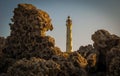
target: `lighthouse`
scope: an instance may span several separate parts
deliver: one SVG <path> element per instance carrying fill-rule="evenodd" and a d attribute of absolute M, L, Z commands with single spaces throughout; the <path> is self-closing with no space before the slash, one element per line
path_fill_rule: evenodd
<path fill-rule="evenodd" d="M 72 21 L 70 17 L 69 15 L 66 21 L 66 28 L 67 26 L 66 33 L 66 52 L 70 53 L 71 51 L 72 53 Z"/>

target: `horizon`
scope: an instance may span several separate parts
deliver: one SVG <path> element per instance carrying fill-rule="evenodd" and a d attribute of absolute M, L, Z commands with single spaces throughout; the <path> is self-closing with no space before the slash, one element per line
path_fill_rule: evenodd
<path fill-rule="evenodd" d="M 17 6 L 17 4 L 22 3 L 26 3 L 34 5 L 37 8 L 47 12 L 52 20 L 53 27 L 54 27 L 53 31 L 48 31 L 47 34 L 48 35 L 52 36 L 55 39 L 56 45 L 57 46 L 63 51 L 67 50 L 66 49 L 66 20 L 69 15 L 70 15 L 71 18 L 73 23 L 72 22 L 73 32 L 73 50 L 76 51 L 80 46 L 85 45 L 92 44 L 91 35 L 96 31 L 100 29 L 104 29 L 108 31 L 112 34 L 116 34 L 116 35 L 120 36 L 120 30 L 119 32 L 120 26 L 120 8 L 119 10 L 120 5 L 120 1 L 115 0 L 113 1 L 109 0 L 109 1 L 100 0 L 102 1 L 94 0 L 91 1 L 87 0 L 84 1 L 80 0 L 76 0 L 72 1 L 72 0 L 59 1 L 53 0 L 49 1 L 37 0 L 36 1 L 30 0 L 14 0 L 10 1 L 4 0 L 5 1 L 0 1 L 0 9 L 2 10 L 0 14 L 0 36 L 4 36 L 5 37 L 9 36 L 10 32 L 10 29 L 8 24 L 12 22 L 10 20 L 13 16 L 13 12 L 12 12 Z"/>

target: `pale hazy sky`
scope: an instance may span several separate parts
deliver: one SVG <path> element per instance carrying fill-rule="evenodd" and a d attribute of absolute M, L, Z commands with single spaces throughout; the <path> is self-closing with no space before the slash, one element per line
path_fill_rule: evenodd
<path fill-rule="evenodd" d="M 66 20 L 68 15 L 70 15 L 72 19 L 73 23 L 73 49 L 76 50 L 82 45 L 92 44 L 91 36 L 96 30 L 101 29 L 105 29 L 109 31 L 109 32 L 117 35 L 120 36 L 120 0 L 0 0 L 0 36 L 5 36 L 3 37 L 9 36 L 10 29 L 9 28 L 10 18 L 12 18 L 13 14 L 13 12 L 12 12 L 17 6 L 17 4 L 22 3 L 29 3 L 34 5 L 38 8 L 43 10 L 49 13 L 50 17 L 51 17 L 54 28 L 54 30 L 50 32 L 47 33 L 47 35 L 50 35 L 55 38 L 56 43 L 57 44 L 55 45 L 60 47 L 62 51 L 65 51 L 66 43 Z"/>

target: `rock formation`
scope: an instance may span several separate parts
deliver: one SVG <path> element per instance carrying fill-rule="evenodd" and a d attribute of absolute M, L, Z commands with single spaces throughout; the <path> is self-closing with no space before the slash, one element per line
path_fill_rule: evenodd
<path fill-rule="evenodd" d="M 92 45 L 88 45 L 86 46 L 82 46 L 79 48 L 80 49 L 76 51 L 83 56 L 87 61 L 88 64 L 86 68 L 88 72 L 92 73 L 91 72 L 93 73 L 96 72 L 96 68 L 98 60 L 99 54 L 99 53 Z"/>
<path fill-rule="evenodd" d="M 3 51 L 5 54 L 9 54 L 9 57 L 13 57 L 17 59 L 23 58 L 25 58 L 23 57 L 28 58 L 32 56 L 42 57 L 46 57 L 46 59 L 50 58 L 50 55 L 54 55 L 56 53 L 54 49 L 55 47 L 55 42 L 54 38 L 45 35 L 46 31 L 54 29 L 53 28 L 53 27 L 51 23 L 51 19 L 50 19 L 48 14 L 47 13 L 43 11 L 38 9 L 30 4 L 20 4 L 19 3 L 18 8 L 15 8 L 14 13 L 14 15 L 12 19 L 13 23 L 11 24 L 10 25 L 11 31 L 11 35 L 7 37 L 6 42 L 5 50 L 4 48 Z M 40 56 L 42 55 L 47 55 L 45 56 Z"/>
<path fill-rule="evenodd" d="M 93 43 L 94 47 L 99 51 L 98 68 L 100 72 L 101 71 L 105 73 L 106 75 L 111 76 L 118 76 L 119 74 L 120 69 L 117 68 L 120 68 L 120 66 L 116 66 L 119 65 L 120 65 L 120 60 L 119 62 L 120 54 L 120 37 L 119 37 L 115 35 L 111 35 L 108 31 L 104 30 L 100 30 L 96 31 L 92 36 L 92 40 L 94 41 L 94 45 Z"/>
<path fill-rule="evenodd" d="M 6 68 L 6 70 L 4 69 L 5 70 L 0 69 L 3 71 L 7 72 L 6 71 L 9 65 L 13 65 L 12 64 L 18 59 L 35 57 L 43 58 L 47 60 L 51 58 L 54 55 L 60 54 L 61 52 L 58 47 L 55 46 L 55 42 L 54 38 L 50 37 L 51 36 L 46 36 L 46 31 L 54 29 L 51 23 L 51 20 L 48 14 L 45 12 L 37 8 L 30 4 L 19 4 L 17 8 L 15 8 L 14 13 L 14 15 L 12 19 L 12 23 L 10 23 L 11 34 L 6 39 L 6 41 L 4 49 L 2 50 L 4 54 L 4 58 L 7 58 L 5 59 L 1 59 L 5 64 L 0 65 L 2 69 L 3 68 Z M 14 62 L 11 61 L 10 64 L 8 62 L 12 59 Z"/>
<path fill-rule="evenodd" d="M 47 13 L 41 10 L 30 4 L 19 4 L 17 8 L 15 8 L 14 13 L 14 15 L 12 19 L 12 23 L 10 23 L 10 27 L 11 31 L 10 36 L 7 37 L 6 40 L 4 48 L 3 47 L 2 51 L 4 55 L 1 59 L 0 57 L 0 62 L 3 62 L 1 63 L 0 64 L 0 75 L 7 76 L 31 76 L 29 75 L 36 76 L 47 76 L 45 75 L 52 76 L 75 76 L 79 76 L 77 75 L 85 76 L 86 74 L 85 70 L 83 69 L 82 68 L 83 65 L 85 68 L 87 61 L 81 55 L 77 54 L 74 55 L 72 54 L 63 53 L 59 48 L 55 46 L 55 42 L 54 38 L 50 37 L 51 36 L 46 36 L 46 31 L 50 30 L 54 29 L 53 28 L 50 17 L 49 16 Z"/>
<path fill-rule="evenodd" d="M 58 75 L 60 71 L 60 65 L 55 62 L 51 60 L 47 60 L 47 61 L 43 59 L 32 57 L 34 58 L 30 58 L 30 60 L 24 59 L 22 59 L 18 61 L 12 66 L 8 69 L 7 74 L 10 76 L 58 76 Z"/>
<path fill-rule="evenodd" d="M 0 37 L 0 58 L 2 55 L 2 49 L 4 48 L 5 42 L 5 38 L 4 37 Z"/>
<path fill-rule="evenodd" d="M 54 29 L 53 28 L 50 17 L 49 16 L 46 12 L 36 8 L 36 7 L 30 4 L 18 4 L 18 6 L 14 11 L 14 15 L 12 19 L 12 23 L 10 23 L 10 27 L 11 31 L 10 35 L 6 38 L 0 37 L 0 76 L 107 76 L 117 76 L 119 75 L 120 67 L 120 37 L 116 36 L 117 35 L 112 35 L 107 31 L 103 30 L 99 30 L 95 32 L 92 36 L 92 40 L 94 41 L 93 47 L 92 45 L 82 46 L 76 51 L 68 53 L 69 52 L 62 52 L 59 47 L 56 47 L 54 38 L 51 37 L 46 35 L 46 31 L 50 30 Z"/>

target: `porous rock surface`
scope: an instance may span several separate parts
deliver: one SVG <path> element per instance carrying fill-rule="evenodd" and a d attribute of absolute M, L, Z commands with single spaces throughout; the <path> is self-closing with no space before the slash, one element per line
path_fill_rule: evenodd
<path fill-rule="evenodd" d="M 94 44 L 93 44 L 96 49 L 97 49 L 99 53 L 98 66 L 97 66 L 99 71 L 101 71 L 105 73 L 105 75 L 112 76 L 118 76 L 119 74 L 120 68 L 119 64 L 120 66 L 120 60 L 119 62 L 120 56 L 120 37 L 116 36 L 118 35 L 110 34 L 108 31 L 104 30 L 100 30 L 96 31 L 92 36 L 92 40 L 94 41 Z"/>
<path fill-rule="evenodd" d="M 92 39 L 95 43 L 92 45 L 82 46 L 76 51 L 70 53 L 62 52 L 59 47 L 58 48 L 55 44 L 55 40 L 51 36 L 47 36 L 46 33 L 49 30 L 53 30 L 53 28 L 50 17 L 49 16 L 45 11 L 38 9 L 34 6 L 31 4 L 18 4 L 18 7 L 14 9 L 14 15 L 12 19 L 12 23 L 10 23 L 10 27 L 11 31 L 10 34 L 11 35 L 6 38 L 0 37 L 0 76 L 119 76 L 120 68 L 120 37 L 116 36 L 117 35 L 112 35 L 107 31 L 102 29 L 97 31 L 92 35 Z"/>
<path fill-rule="evenodd" d="M 2 55 L 2 49 L 4 48 L 5 42 L 5 38 L 4 37 L 0 37 L 0 58 Z"/>

